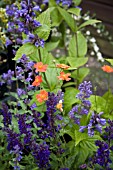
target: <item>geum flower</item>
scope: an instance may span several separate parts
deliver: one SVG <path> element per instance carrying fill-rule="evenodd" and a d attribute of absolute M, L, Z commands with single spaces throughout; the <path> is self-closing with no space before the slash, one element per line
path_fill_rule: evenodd
<path fill-rule="evenodd" d="M 34 68 L 36 68 L 36 70 L 34 71 L 39 72 L 46 72 L 48 65 L 46 63 L 45 65 L 41 62 L 37 62 L 39 63 L 34 64 Z"/>
<path fill-rule="evenodd" d="M 107 65 L 103 65 L 105 66 L 101 67 L 103 71 L 109 73 L 113 72 L 113 68 Z"/>
<path fill-rule="evenodd" d="M 59 80 L 64 80 L 69 81 L 71 78 L 68 77 L 72 74 L 69 73 L 65 74 L 64 72 L 60 72 L 60 76 L 57 76 Z"/>
<path fill-rule="evenodd" d="M 66 69 L 70 68 L 70 66 L 63 64 L 56 64 L 57 69 L 58 68 L 61 68 L 66 70 Z"/>
<path fill-rule="evenodd" d="M 39 86 L 40 84 L 41 82 L 42 84 L 42 76 L 40 75 L 38 76 L 36 76 L 34 82 L 31 84 L 34 86 Z"/>
<path fill-rule="evenodd" d="M 47 100 L 48 98 L 48 92 L 44 91 L 46 90 L 41 90 L 39 94 L 36 95 L 36 99 L 37 99 L 39 103 L 43 103 L 42 102 Z"/>

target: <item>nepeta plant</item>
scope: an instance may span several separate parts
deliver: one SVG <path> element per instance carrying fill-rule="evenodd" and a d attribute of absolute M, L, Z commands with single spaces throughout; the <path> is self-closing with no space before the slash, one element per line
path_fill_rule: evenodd
<path fill-rule="evenodd" d="M 84 66 L 88 62 L 87 51 L 87 41 L 83 34 L 82 30 L 85 26 L 100 22 L 96 20 L 89 20 L 81 24 L 80 25 L 76 18 L 80 16 L 80 8 L 78 8 L 79 2 L 75 0 L 66 1 L 58 1 L 52 0 L 48 1 L 26 0 L 22 0 L 6 7 L 6 12 L 9 17 L 8 28 L 9 36 L 6 42 L 6 46 L 13 47 L 15 66 L 15 70 L 11 69 L 4 73 L 0 77 L 0 86 L 7 86 L 7 91 L 5 94 L 6 97 L 4 101 L 1 101 L 0 120 L 0 124 L 1 134 L 0 134 L 2 150 L 1 151 L 2 155 L 4 155 L 0 164 L 3 169 L 11 169 L 56 170 L 74 170 L 90 168 L 92 167 L 93 169 L 99 165 L 103 168 L 109 168 L 109 164 L 111 167 L 112 159 L 111 157 L 113 148 L 112 139 L 112 105 L 110 100 L 113 96 L 110 91 L 101 97 L 93 94 L 93 86 L 91 82 L 84 79 L 89 74 L 89 69 Z M 112 68 L 109 66 L 105 66 L 101 68 L 108 73 L 112 75 Z M 110 117 L 109 126 L 105 125 L 109 116 Z M 57 58 L 56 51 L 61 55 Z M 63 57 L 60 53 L 63 48 Z M 6 162 L 5 167 L 3 164 L 5 160 Z M 56 30 L 56 34 L 54 34 L 54 29 Z M 102 152 L 103 157 L 100 156 Z"/>

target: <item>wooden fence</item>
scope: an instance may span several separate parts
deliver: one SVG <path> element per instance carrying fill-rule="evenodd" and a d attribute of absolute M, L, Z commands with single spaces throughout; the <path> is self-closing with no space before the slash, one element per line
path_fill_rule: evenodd
<path fill-rule="evenodd" d="M 83 13 L 87 13 L 85 12 L 90 11 L 90 13 L 91 15 L 96 14 L 96 18 L 102 21 L 102 23 L 105 25 L 106 31 L 107 29 L 112 36 L 113 38 L 113 0 L 82 0 L 81 6 L 83 10 L 82 11 Z M 113 58 L 113 45 L 108 42 L 110 41 L 106 38 L 101 37 L 92 29 L 93 34 L 96 36 L 97 42 L 98 43 L 103 54 L 105 58 Z"/>

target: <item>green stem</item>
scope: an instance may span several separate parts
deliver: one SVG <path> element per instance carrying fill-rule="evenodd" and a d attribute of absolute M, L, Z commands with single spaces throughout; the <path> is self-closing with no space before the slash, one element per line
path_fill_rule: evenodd
<path fill-rule="evenodd" d="M 50 84 L 49 83 L 47 79 L 47 77 L 44 71 L 43 76 L 44 74 L 44 78 L 50 90 L 51 90 Z"/>
<path fill-rule="evenodd" d="M 79 57 L 78 50 L 78 44 L 77 33 L 75 35 L 76 45 L 77 55 L 77 59 Z M 79 85 L 79 79 L 78 81 L 79 73 L 79 67 L 77 70 L 77 89 Z"/>
<path fill-rule="evenodd" d="M 43 76 L 44 74 L 44 78 L 47 84 L 49 89 L 51 90 L 50 84 L 49 83 L 47 79 L 47 77 L 44 71 Z M 41 62 L 42 60 L 40 49 L 38 49 L 39 54 L 39 58 Z"/>
<path fill-rule="evenodd" d="M 106 107 L 108 103 L 110 91 L 110 74 L 108 72 L 108 93 L 105 106 L 105 109 L 106 111 Z"/>

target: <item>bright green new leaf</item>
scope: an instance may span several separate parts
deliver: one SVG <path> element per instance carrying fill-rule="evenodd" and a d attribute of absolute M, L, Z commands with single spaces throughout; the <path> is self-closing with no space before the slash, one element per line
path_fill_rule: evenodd
<path fill-rule="evenodd" d="M 72 29 L 73 32 L 76 32 L 77 30 L 77 26 L 75 21 L 72 17 L 66 10 L 59 7 L 58 8 L 58 9 L 63 18 L 71 29 Z"/>
<path fill-rule="evenodd" d="M 101 21 L 93 19 L 91 19 L 87 21 L 82 24 L 77 28 L 80 29 L 89 25 L 93 25 L 94 24 L 102 22 Z"/>
<path fill-rule="evenodd" d="M 70 8 L 69 7 L 68 12 L 73 14 L 77 16 L 81 15 L 80 14 L 80 10 L 81 12 L 80 8 Z"/>
<path fill-rule="evenodd" d="M 104 59 L 107 61 L 113 66 L 113 59 Z"/>
<path fill-rule="evenodd" d="M 12 60 L 17 60 L 22 57 L 23 54 L 26 54 L 28 56 L 34 53 L 34 51 L 38 48 L 36 46 L 30 43 L 26 43 L 17 50 L 15 58 Z"/>
<path fill-rule="evenodd" d="M 72 57 L 84 57 L 86 55 L 87 51 L 87 43 L 86 39 L 81 32 L 77 32 L 76 35 L 74 35 L 70 41 L 69 46 L 69 56 Z"/>

